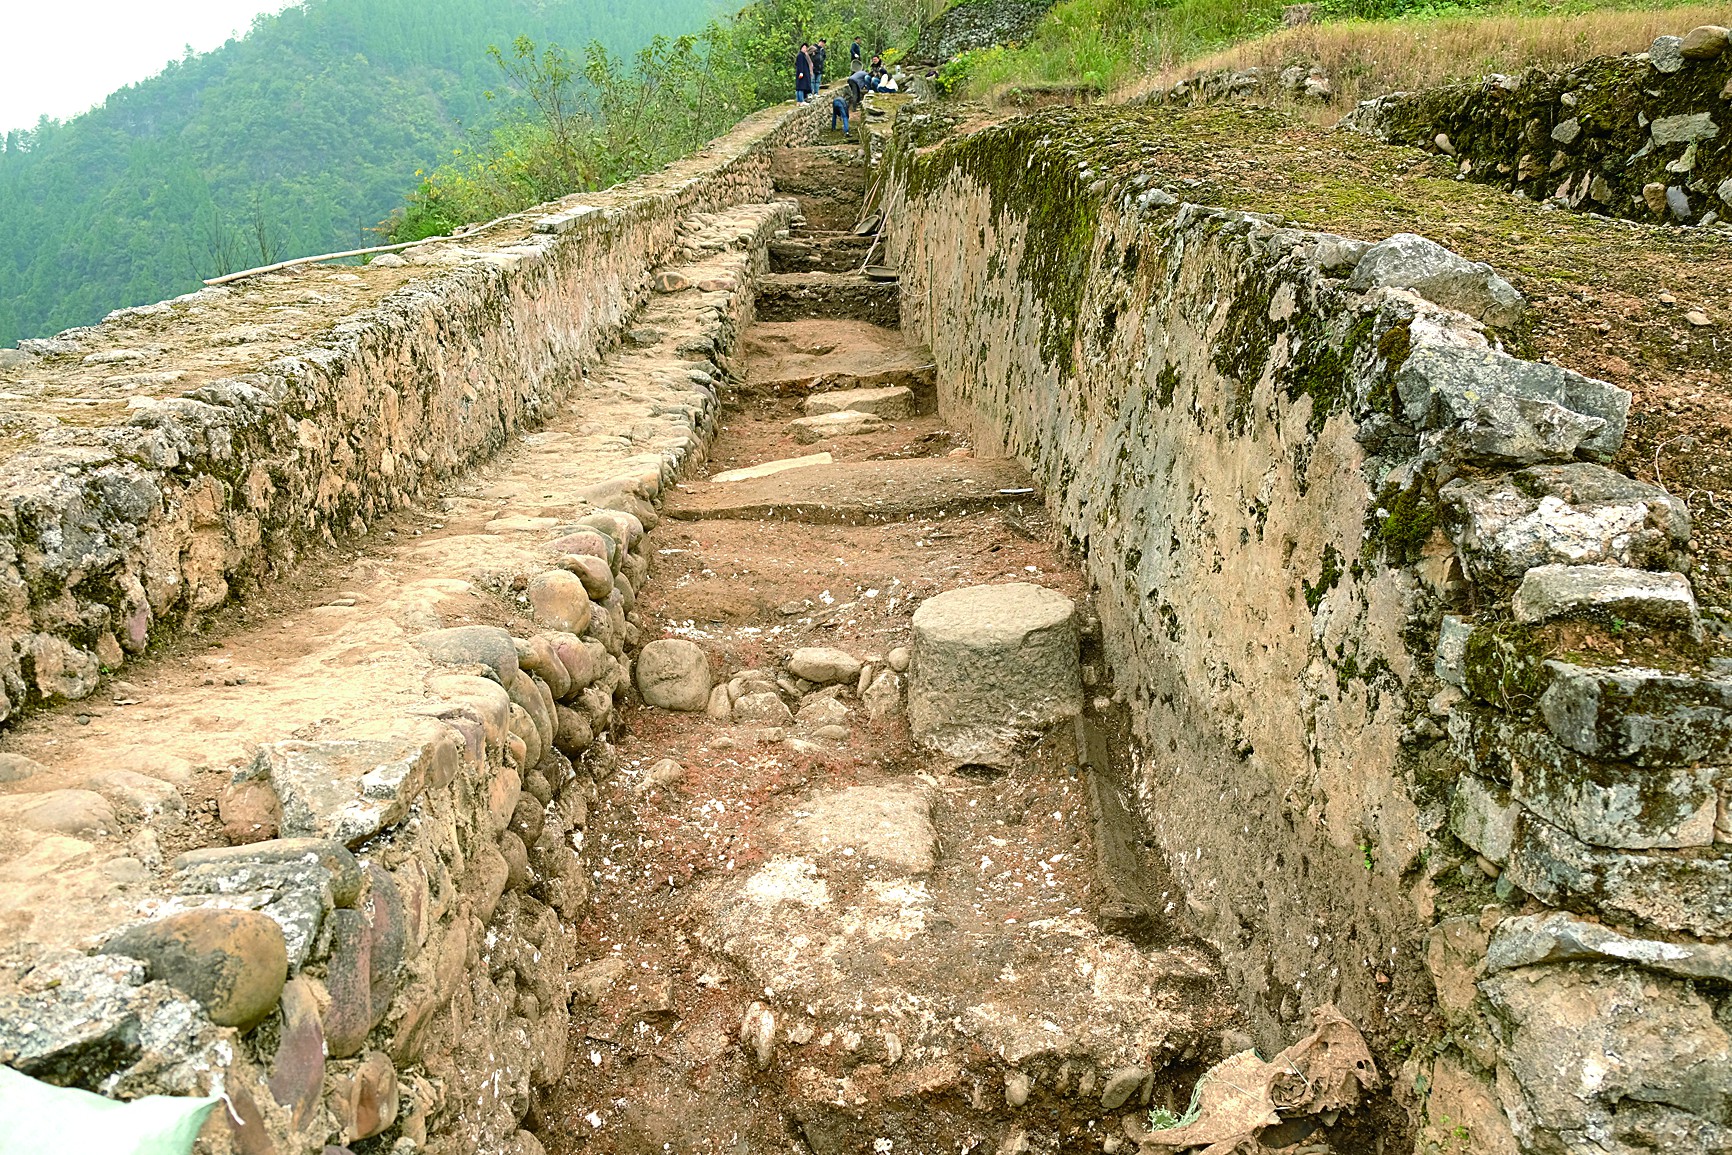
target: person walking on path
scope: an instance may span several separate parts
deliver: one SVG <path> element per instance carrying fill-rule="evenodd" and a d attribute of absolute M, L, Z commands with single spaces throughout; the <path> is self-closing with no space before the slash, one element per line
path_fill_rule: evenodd
<path fill-rule="evenodd" d="M 796 101 L 803 104 L 809 95 L 814 91 L 812 83 L 813 77 L 812 61 L 809 52 L 810 45 L 802 43 L 794 61 Z"/>
<path fill-rule="evenodd" d="M 825 38 L 819 38 L 812 51 L 813 90 L 814 94 L 822 89 L 827 53 L 827 44 Z"/>

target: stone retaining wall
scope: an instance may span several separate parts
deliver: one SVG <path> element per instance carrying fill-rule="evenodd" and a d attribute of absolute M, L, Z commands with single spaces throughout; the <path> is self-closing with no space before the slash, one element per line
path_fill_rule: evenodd
<path fill-rule="evenodd" d="M 1492 271 L 1411 236 L 1370 246 L 1099 180 L 1066 143 L 1063 117 L 1034 116 L 947 141 L 942 115 L 904 115 L 888 188 L 889 258 L 901 271 L 904 327 L 934 350 L 942 412 L 984 452 L 1012 454 L 1028 464 L 1091 574 L 1116 686 L 1136 720 L 1132 784 L 1143 817 L 1189 897 L 1183 917 L 1216 944 L 1258 1038 L 1271 1052 L 1299 1035 L 1309 1010 L 1332 1001 L 1367 1032 L 1434 1148 L 1485 1151 L 1717 1149 L 1729 1141 L 1725 1090 L 1732 1063 L 1720 945 L 1732 896 L 1732 860 L 1719 833 L 1732 688 L 1696 657 L 1683 503 L 1603 467 L 1621 441 L 1629 397 L 1621 389 L 1495 351 L 1475 317 L 1506 323 L 1523 303 Z M 1615 664 L 1607 637 L 1626 638 L 1673 673 Z"/>
<path fill-rule="evenodd" d="M 1560 74 L 1539 71 L 1380 97 L 1362 104 L 1345 122 L 1380 138 L 1457 156 L 1464 176 L 1505 186 L 1537 200 L 1555 200 L 1576 209 L 1642 220 L 1707 225 L 1732 216 L 1732 51 L 1723 28 L 1703 28 L 1682 37 L 1660 37 L 1645 55 L 1596 58 Z"/>
<path fill-rule="evenodd" d="M 487 233 L 415 249 L 407 271 L 394 259 L 357 272 L 313 269 L 207 290 L 163 304 L 122 311 L 100 325 L 1 351 L 0 482 L 0 721 L 31 704 L 83 698 L 131 655 L 292 564 L 308 544 L 358 532 L 534 424 L 569 392 L 648 290 L 649 273 L 675 245 L 677 226 L 694 213 L 771 197 L 771 150 L 816 137 L 818 110 L 776 108 L 759 113 L 694 157 L 613 190 L 560 202 Z M 271 341 L 277 330 L 322 307 L 335 321 L 307 338 Z M 220 355 L 236 346 L 266 350 L 253 359 Z"/>
<path fill-rule="evenodd" d="M 509 247 L 450 249 L 378 307 L 343 320 L 296 356 L 191 398 L 138 405 L 135 422 L 45 440 L 56 452 L 11 460 L 24 596 L 8 620 L 68 606 L 117 630 L 128 578 L 145 587 L 146 621 L 160 629 L 190 608 L 171 599 L 159 619 L 147 591 L 167 564 L 181 584 L 234 580 L 286 564 L 308 536 L 366 521 L 503 443 L 510 431 L 557 414 L 559 425 L 533 441 L 584 487 L 561 494 L 571 518 L 522 519 L 439 544 L 423 609 L 364 612 L 339 647 L 367 657 L 321 662 L 331 680 L 353 679 L 358 692 L 297 737 L 270 733 L 218 799 L 232 841 L 165 859 L 156 836 L 185 838 L 175 785 L 118 768 L 85 789 L 50 789 L 55 768 L 0 756 L 4 941 L 0 943 L 0 1062 L 49 1082 L 129 1099 L 148 1094 L 223 1094 L 198 1149 L 264 1155 L 328 1150 L 539 1153 L 532 1089 L 555 1084 L 569 1061 L 570 1001 L 591 998 L 607 959 L 573 976 L 570 927 L 590 901 L 589 805 L 613 764 L 606 731 L 630 677 L 634 593 L 648 569 L 646 536 L 662 486 L 705 450 L 719 412 L 715 382 L 752 313 L 753 287 L 795 206 L 768 202 L 767 150 L 809 133 L 818 119 L 806 109 L 763 115 L 675 171 L 597 196 L 594 213 L 557 204 Z M 463 621 L 482 592 L 504 599 L 531 624 L 522 631 L 464 625 L 417 634 L 443 595 Z M 654 281 L 654 328 L 631 329 L 627 349 L 602 357 Z M 51 585 L 50 546 L 109 580 Z M 158 495 L 129 507 L 91 505 L 119 476 Z M 64 625 L 20 635 L 85 655 Z M 176 512 L 193 491 L 216 495 L 204 522 Z M 146 465 L 123 446 L 177 446 L 173 459 Z M 86 349 L 105 337 L 101 328 L 60 339 Z M 382 671 L 390 694 L 368 697 Z"/>

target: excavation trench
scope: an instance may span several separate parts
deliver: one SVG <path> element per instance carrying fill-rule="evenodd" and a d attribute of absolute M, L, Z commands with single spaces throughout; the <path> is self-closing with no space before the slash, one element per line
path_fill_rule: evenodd
<path fill-rule="evenodd" d="M 982 459 L 937 416 L 931 357 L 894 328 L 895 288 L 823 266 L 864 251 L 848 227 L 858 214 L 858 160 L 833 148 L 785 158 L 804 216 L 771 248 L 773 273 L 761 285 L 705 466 L 676 485 L 647 541 L 651 569 L 636 602 L 646 635 L 690 639 L 706 653 L 716 687 L 704 711 L 631 706 L 601 774 L 587 837 L 600 868 L 594 902 L 576 931 L 572 1063 L 562 1084 L 535 1107 L 536 1129 L 552 1151 L 1093 1150 L 1153 1106 L 1182 1111 L 1196 1077 L 1217 1057 L 1234 1017 L 1210 952 L 1171 917 L 1184 901 L 1142 845 L 1108 763 L 1125 739 L 1080 572 L 1059 547 L 1040 496 L 1014 461 Z M 911 611 L 936 593 L 985 583 L 1037 583 L 1076 600 L 1090 700 L 1085 723 L 1056 727 L 1007 765 L 956 764 L 914 744 L 904 703 Z M 807 415 L 847 404 L 882 413 L 841 435 L 805 428 Z M 817 647 L 855 659 L 833 674 L 804 670 L 797 656 Z M 729 481 L 736 473 L 818 452 L 832 460 Z"/>
<path fill-rule="evenodd" d="M 419 510 L 385 519 L 355 554 L 326 559 L 220 626 L 126 672 L 100 703 L 38 714 L 7 734 L 7 806 L 5 1027 L 84 1006 L 86 1022 L 63 1036 L 0 1036 L 7 1062 L 55 1082 L 208 1091 L 213 1048 L 230 1038 L 236 1151 L 314 1149 L 551 1152 L 1000 1152 L 1126 1150 L 1154 1112 L 1181 1116 L 1202 1073 L 1251 1044 L 1216 954 L 1185 925 L 1192 908 L 1136 817 L 1128 717 L 1086 578 L 1025 469 L 941 421 L 933 357 L 896 328 L 898 285 L 856 272 L 872 242 L 853 233 L 867 181 L 856 150 L 831 146 L 777 150 L 777 191 L 796 200 L 696 215 L 618 351 L 589 365 L 581 401 Z M 947 590 L 1035 584 L 1070 599 L 1082 711 L 992 758 L 944 757 L 913 740 L 907 711 L 912 613 Z M 129 922 L 234 907 L 264 913 L 287 935 L 290 979 L 278 1005 L 233 1033 L 140 1042 L 138 1000 L 180 997 L 80 952 Z M 672 639 L 701 649 L 703 694 L 673 710 L 646 702 L 643 647 Z M 1371 1150 L 1376 1116 L 1332 1114 L 1265 1135 L 1300 1150 Z M 683 453 L 683 476 L 663 487 L 656 469 Z M 797 651 L 840 651 L 818 672 Z M 758 468 L 823 453 L 795 469 Z"/>

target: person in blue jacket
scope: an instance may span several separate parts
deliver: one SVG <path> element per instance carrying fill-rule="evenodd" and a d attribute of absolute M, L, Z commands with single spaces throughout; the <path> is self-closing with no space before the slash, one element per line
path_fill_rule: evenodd
<path fill-rule="evenodd" d="M 802 43 L 794 60 L 796 102 L 804 103 L 813 90 L 813 71 L 809 44 Z"/>

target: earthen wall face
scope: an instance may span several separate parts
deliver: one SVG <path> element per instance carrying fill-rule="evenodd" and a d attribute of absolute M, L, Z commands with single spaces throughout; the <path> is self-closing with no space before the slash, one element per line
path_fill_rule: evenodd
<path fill-rule="evenodd" d="M 1284 227 L 1256 216 L 1158 200 L 1095 178 L 1055 125 L 1031 118 L 948 138 L 942 116 L 906 117 L 888 181 L 889 260 L 901 271 L 904 326 L 934 350 L 943 413 L 985 453 L 1011 454 L 1029 465 L 1092 579 L 1115 688 L 1133 715 L 1136 747 L 1123 778 L 1187 897 L 1169 910 L 1215 943 L 1262 1049 L 1290 1043 L 1312 1008 L 1332 1001 L 1371 1036 L 1427 1140 L 1451 1150 L 1559 1151 L 1592 1137 L 1614 1151 L 1725 1141 L 1728 1047 L 1721 978 L 1692 982 L 1719 952 L 1729 859 L 1712 829 L 1721 777 L 1699 763 L 1725 756 L 1727 714 L 1706 706 L 1698 745 L 1641 751 L 1587 733 L 1679 732 L 1650 669 L 1625 687 L 1588 657 L 1562 661 L 1560 582 L 1623 583 L 1681 598 L 1670 628 L 1684 666 L 1694 622 L 1681 502 L 1605 469 L 1629 404 L 1622 390 L 1501 354 L 1474 320 L 1373 274 L 1394 250 Z M 1692 701 L 1725 701 L 1719 676 L 1692 666 L 1677 688 Z M 1605 1053 L 1618 1053 L 1616 1078 L 1593 1081 Z"/>

